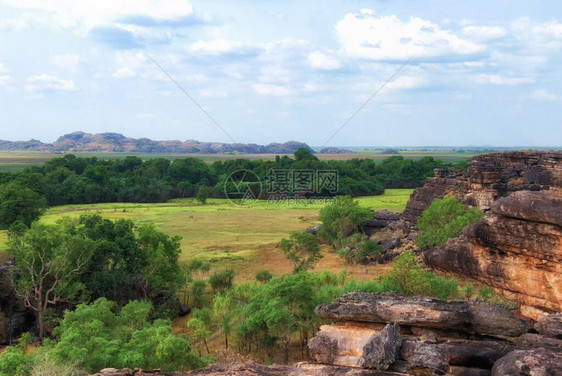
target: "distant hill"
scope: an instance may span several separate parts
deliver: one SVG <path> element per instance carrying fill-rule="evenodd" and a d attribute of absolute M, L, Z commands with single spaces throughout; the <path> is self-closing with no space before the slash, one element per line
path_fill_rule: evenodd
<path fill-rule="evenodd" d="M 135 139 L 116 133 L 104 133 L 92 134 L 78 131 L 59 137 L 53 144 L 43 143 L 37 140 L 23 141 L 6 141 L 0 140 L 0 150 L 9 151 L 49 151 L 72 152 L 118 152 L 141 153 L 190 153 L 213 154 L 217 153 L 224 154 L 240 153 L 247 154 L 292 154 L 301 147 L 311 149 L 307 144 L 293 141 L 282 143 L 272 143 L 267 145 L 247 144 L 236 144 L 205 142 L 194 140 L 187 140 L 183 142 L 178 140 L 157 141 L 146 138 Z"/>

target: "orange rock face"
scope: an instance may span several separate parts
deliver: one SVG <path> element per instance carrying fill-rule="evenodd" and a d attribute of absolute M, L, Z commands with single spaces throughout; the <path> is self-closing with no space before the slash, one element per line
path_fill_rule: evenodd
<path fill-rule="evenodd" d="M 426 252 L 424 256 L 426 263 L 431 267 L 476 279 L 489 285 L 509 299 L 522 303 L 522 313 L 536 320 L 545 313 L 562 311 L 562 197 L 545 191 L 539 192 L 519 191 L 494 203 L 490 211 L 482 220 L 466 229 L 463 236 L 449 241 L 446 245 Z"/>

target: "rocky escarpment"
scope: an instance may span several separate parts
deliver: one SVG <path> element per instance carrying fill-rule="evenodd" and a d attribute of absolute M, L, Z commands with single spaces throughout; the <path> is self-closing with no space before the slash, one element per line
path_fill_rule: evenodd
<path fill-rule="evenodd" d="M 474 157 L 466 172 L 461 172 L 455 169 L 447 170 L 435 169 L 435 177 L 427 179 L 423 187 L 416 189 L 412 195 L 403 213 L 402 219 L 411 226 L 415 228 L 423 210 L 427 209 L 434 199 L 441 198 L 448 194 L 453 194 L 466 204 L 487 211 L 496 200 L 517 191 L 546 191 L 562 196 L 562 152 L 505 152 L 479 155 Z"/>
<path fill-rule="evenodd" d="M 537 319 L 546 313 L 562 311 L 562 197 L 546 192 L 519 191 L 499 200 L 493 204 L 487 215 L 477 223 L 465 229 L 463 236 L 451 240 L 444 246 L 424 251 L 424 259 L 427 265 L 435 269 L 451 272 L 476 279 L 493 287 L 507 298 L 522 303 L 521 311 L 527 316 Z"/>
<path fill-rule="evenodd" d="M 506 307 L 498 304 L 480 301 L 454 301 L 450 302 L 424 297 L 408 297 L 391 293 L 381 294 L 349 293 L 343 295 L 331 304 L 317 306 L 316 313 L 321 317 L 334 320 L 333 324 L 322 326 L 320 332 L 308 343 L 311 353 L 316 362 L 331 365 L 353 367 L 406 374 L 444 375 L 529 375 L 525 370 L 538 370 L 533 365 L 534 359 L 551 359 L 545 368 L 548 372 L 543 375 L 555 375 L 562 371 L 562 362 L 557 368 L 553 366 L 562 355 L 562 340 L 528 332 L 530 324 L 518 318 Z M 558 317 L 542 321 L 550 326 L 549 335 L 562 326 Z M 519 373 L 511 373 L 511 358 L 518 360 Z"/>
<path fill-rule="evenodd" d="M 411 196 L 402 215 L 402 220 L 415 229 L 417 226 L 417 221 L 421 216 L 423 211 L 427 209 L 433 200 L 440 199 L 453 192 L 457 188 L 458 180 L 463 174 L 460 170 L 434 169 L 435 177 L 426 179 L 424 186 L 416 189 Z"/>

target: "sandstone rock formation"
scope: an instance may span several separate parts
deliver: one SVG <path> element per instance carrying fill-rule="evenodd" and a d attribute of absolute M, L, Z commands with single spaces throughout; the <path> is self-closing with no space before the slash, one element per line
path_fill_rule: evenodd
<path fill-rule="evenodd" d="M 123 369 L 119 370 L 111 368 L 105 369 L 92 376 L 390 376 L 398 374 L 378 371 L 321 365 L 304 363 L 295 365 L 278 365 L 268 366 L 252 363 L 244 363 L 246 364 L 213 365 L 203 369 L 186 372 L 163 372 L 159 370 L 150 371 Z"/>
<path fill-rule="evenodd" d="M 474 158 L 466 172 L 461 172 L 457 170 L 448 170 L 436 169 L 434 178 L 428 178 L 424 186 L 415 190 L 410 199 L 403 213 L 402 219 L 415 229 L 417 225 L 417 220 L 434 199 L 442 198 L 447 194 L 453 194 L 469 206 L 473 206 L 485 211 L 489 210 L 496 200 L 517 191 L 545 191 L 562 196 L 562 152 L 506 152 L 479 155 Z"/>
<path fill-rule="evenodd" d="M 334 366 L 363 367 L 381 367 L 380 359 L 392 359 L 381 355 L 391 353 L 393 348 L 400 349 L 394 354 L 395 360 L 389 367 L 388 371 L 412 375 L 444 375 L 483 376 L 492 374 L 492 367 L 498 375 L 556 375 L 562 371 L 562 341 L 534 333 L 527 333 L 530 327 L 527 323 L 516 317 L 507 307 L 481 301 L 460 301 L 446 302 L 441 300 L 421 297 L 407 297 L 397 294 L 346 293 L 331 304 L 318 306 L 316 310 L 318 316 L 335 320 L 331 325 L 324 325 L 318 333 L 308 344 L 314 361 Z M 553 315 L 541 319 L 542 326 L 549 327 L 548 333 L 555 336 L 559 315 Z M 537 367 L 539 361 L 543 362 L 543 368 Z M 364 360 L 373 358 L 373 363 Z M 400 334 L 397 326 L 400 322 Z"/>
<path fill-rule="evenodd" d="M 355 292 L 344 294 L 329 305 L 319 305 L 315 312 L 321 317 L 335 320 L 333 324 L 322 326 L 316 337 L 309 342 L 309 348 L 313 358 L 316 362 L 340 366 L 386 369 L 390 371 L 411 374 L 424 374 L 441 375 L 447 373 L 467 375 L 488 375 L 495 362 L 514 350 L 537 346 L 533 342 L 517 344 L 510 337 L 518 337 L 530 330 L 529 324 L 518 318 L 504 306 L 479 300 L 446 302 L 442 300 L 424 297 L 408 297 L 395 293 L 373 294 Z M 388 361 L 394 357 L 394 362 L 386 368 Z M 400 349 L 395 355 L 391 349 Z M 401 329 L 398 334 L 398 323 Z"/>
<path fill-rule="evenodd" d="M 473 278 L 490 285 L 507 298 L 522 303 L 521 311 L 527 316 L 536 320 L 545 313 L 562 311 L 562 197 L 546 192 L 519 191 L 499 200 L 493 204 L 489 213 L 477 223 L 465 229 L 463 236 L 451 240 L 443 246 L 424 252 L 424 259 L 427 265 L 433 268 Z"/>
<path fill-rule="evenodd" d="M 462 177 L 462 171 L 456 170 L 436 169 L 434 172 L 436 177 L 426 179 L 424 186 L 416 189 L 412 194 L 402 215 L 402 220 L 404 221 L 413 228 L 417 228 L 417 221 L 421 216 L 423 211 L 427 209 L 433 200 L 442 198 L 447 194 L 454 191 L 457 187 L 458 179 Z"/>
<path fill-rule="evenodd" d="M 393 293 L 373 294 L 353 292 L 344 294 L 329 305 L 319 305 L 314 312 L 320 317 L 342 321 L 352 321 L 376 323 L 396 323 L 402 325 L 449 330 L 455 330 L 462 327 L 462 331 L 494 336 L 507 336 L 516 337 L 528 331 L 529 325 L 524 321 L 514 316 L 512 312 L 502 305 L 481 301 L 456 301 L 448 302 L 438 299 L 423 297 L 408 297 Z"/>

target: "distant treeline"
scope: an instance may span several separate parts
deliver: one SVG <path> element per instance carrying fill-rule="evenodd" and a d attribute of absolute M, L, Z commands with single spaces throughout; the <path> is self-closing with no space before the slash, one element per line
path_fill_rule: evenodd
<path fill-rule="evenodd" d="M 286 171 L 321 171 L 338 171 L 338 192 L 325 190 L 314 193 L 322 195 L 363 195 L 382 194 L 385 188 L 411 188 L 421 186 L 427 177 L 432 176 L 435 168 L 466 167 L 466 163 L 446 163 L 428 156 L 418 160 L 405 159 L 401 156 L 394 156 L 378 163 L 369 159 L 362 159 L 321 161 L 304 147 L 294 153 L 294 158 L 283 156 L 271 161 L 242 159 L 219 161 L 209 164 L 197 158 L 189 158 L 170 160 L 163 158 L 152 159 L 144 161 L 140 157 L 131 156 L 121 159 L 99 159 L 95 157 L 82 158 L 71 154 L 51 159 L 43 165 L 30 167 L 20 172 L 0 174 L 0 226 L 4 227 L 16 217 L 21 216 L 20 208 L 33 206 L 32 202 L 51 206 L 69 204 L 81 204 L 111 202 L 164 202 L 171 198 L 195 197 L 199 189 L 204 186 L 210 197 L 224 197 L 224 189 L 228 176 L 235 171 L 243 169 L 253 171 L 265 185 L 271 170 Z M 26 224 L 30 219 L 20 218 Z"/>

